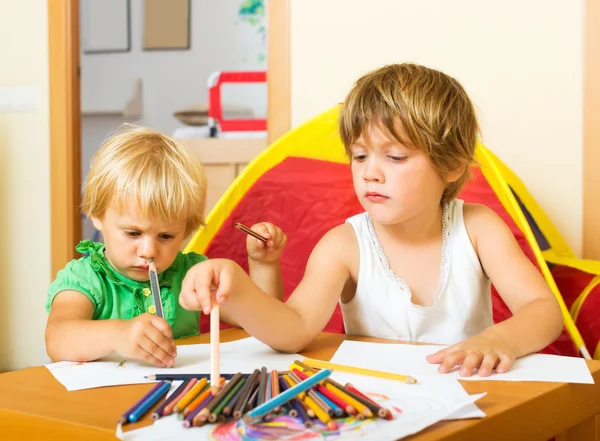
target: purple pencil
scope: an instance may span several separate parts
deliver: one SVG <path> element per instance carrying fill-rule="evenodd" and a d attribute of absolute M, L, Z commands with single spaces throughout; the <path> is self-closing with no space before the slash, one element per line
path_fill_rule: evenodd
<path fill-rule="evenodd" d="M 128 420 L 129 415 L 135 411 L 143 402 L 157 390 L 161 387 L 164 382 L 159 382 L 130 408 L 118 419 L 121 424 L 125 424 Z"/>
<path fill-rule="evenodd" d="M 201 403 L 199 404 L 197 408 L 193 411 L 186 417 L 185 418 L 182 424 L 184 428 L 188 428 L 192 426 L 194 417 L 211 401 L 214 396 L 215 395 L 209 394 L 207 398 Z"/>

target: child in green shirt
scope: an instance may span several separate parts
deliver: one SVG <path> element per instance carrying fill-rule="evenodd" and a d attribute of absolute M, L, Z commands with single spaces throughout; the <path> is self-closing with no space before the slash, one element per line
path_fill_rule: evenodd
<path fill-rule="evenodd" d="M 114 352 L 126 357 L 140 359 L 161 367 L 172 367 L 177 353 L 174 339 L 199 334 L 199 312 L 183 309 L 178 302 L 184 276 L 191 267 L 208 258 L 196 253 L 183 254 L 179 251 L 184 240 L 203 224 L 206 194 L 206 177 L 203 167 L 184 146 L 170 138 L 147 128 L 133 127 L 111 137 L 94 156 L 87 180 L 82 209 L 103 236 L 104 244 L 83 240 L 76 248 L 85 257 L 69 262 L 49 288 L 46 308 L 49 313 L 45 336 L 47 352 L 52 360 L 90 361 Z M 251 228 L 269 239 L 267 245 L 249 237 L 246 242 L 249 256 L 250 276 L 272 296 L 281 300 L 284 294 L 278 268 L 279 258 L 288 238 L 278 228 L 269 223 L 259 223 Z M 156 264 L 161 293 L 164 319 L 157 316 L 148 278 L 149 258 Z M 222 314 L 223 320 L 235 326 L 236 322 Z"/>

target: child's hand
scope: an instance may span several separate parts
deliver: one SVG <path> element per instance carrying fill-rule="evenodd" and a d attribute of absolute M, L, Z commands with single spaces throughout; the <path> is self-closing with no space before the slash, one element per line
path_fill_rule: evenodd
<path fill-rule="evenodd" d="M 177 353 L 171 328 L 168 322 L 161 318 L 148 313 L 145 313 L 130 320 L 122 321 L 123 326 L 117 340 L 115 351 L 125 357 L 131 357 L 146 361 L 159 367 L 172 367 Z"/>
<path fill-rule="evenodd" d="M 267 245 L 248 234 L 246 241 L 247 252 L 250 259 L 260 263 L 273 263 L 279 259 L 284 248 L 287 243 L 287 237 L 279 227 L 267 222 L 254 224 L 250 229 L 268 239 Z"/>
<path fill-rule="evenodd" d="M 426 358 L 429 363 L 436 364 L 440 364 L 439 373 L 447 373 L 453 370 L 454 366 L 461 366 L 459 372 L 461 376 L 471 376 L 474 370 L 478 368 L 478 375 L 482 377 L 490 376 L 492 369 L 496 368 L 497 373 L 504 373 L 509 370 L 516 358 L 514 351 L 505 343 L 501 339 L 491 338 L 483 335 L 479 335 L 427 356 Z"/>
<path fill-rule="evenodd" d="M 200 310 L 205 314 L 209 314 L 214 304 L 224 305 L 231 295 L 231 288 L 234 277 L 234 273 L 238 270 L 243 271 L 236 263 L 227 259 L 210 259 L 195 265 L 189 269 L 183 281 L 179 301 L 182 307 L 189 310 Z"/>

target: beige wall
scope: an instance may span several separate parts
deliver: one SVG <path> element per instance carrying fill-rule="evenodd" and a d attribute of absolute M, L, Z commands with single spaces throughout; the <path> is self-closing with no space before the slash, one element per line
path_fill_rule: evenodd
<path fill-rule="evenodd" d="M 39 364 L 42 360 L 46 314 L 44 310 L 45 293 L 50 281 L 49 148 L 48 71 L 47 4 L 45 0 L 16 1 L 12 0 L 0 0 L 0 88 L 23 86 L 31 86 L 35 89 L 37 102 L 35 110 L 19 112 L 0 112 L 0 206 L 2 211 L 0 217 L 0 371 Z"/>
<path fill-rule="evenodd" d="M 458 79 L 469 93 L 479 112 L 482 129 L 482 141 L 520 176 L 576 253 L 580 256 L 582 244 L 582 143 L 583 31 L 584 1 L 544 0 L 506 0 L 500 3 L 475 0 L 326 0 L 291 0 L 291 120 L 294 127 L 342 100 L 356 78 L 367 71 L 388 63 L 409 61 L 440 69 Z"/>

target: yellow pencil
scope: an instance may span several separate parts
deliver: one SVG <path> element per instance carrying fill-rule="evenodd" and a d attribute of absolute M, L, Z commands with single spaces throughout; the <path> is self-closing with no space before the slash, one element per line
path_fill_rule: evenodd
<path fill-rule="evenodd" d="M 175 414 L 181 411 L 199 394 L 203 390 L 207 383 L 207 378 L 203 378 L 197 382 L 177 403 L 174 409 Z"/>
<path fill-rule="evenodd" d="M 303 361 L 304 364 L 310 367 L 323 369 L 338 370 L 336 371 L 351 373 L 399 381 L 411 384 L 417 383 L 417 381 L 414 377 L 406 375 L 380 371 L 355 367 L 351 366 L 332 363 L 319 360 L 305 358 Z"/>

